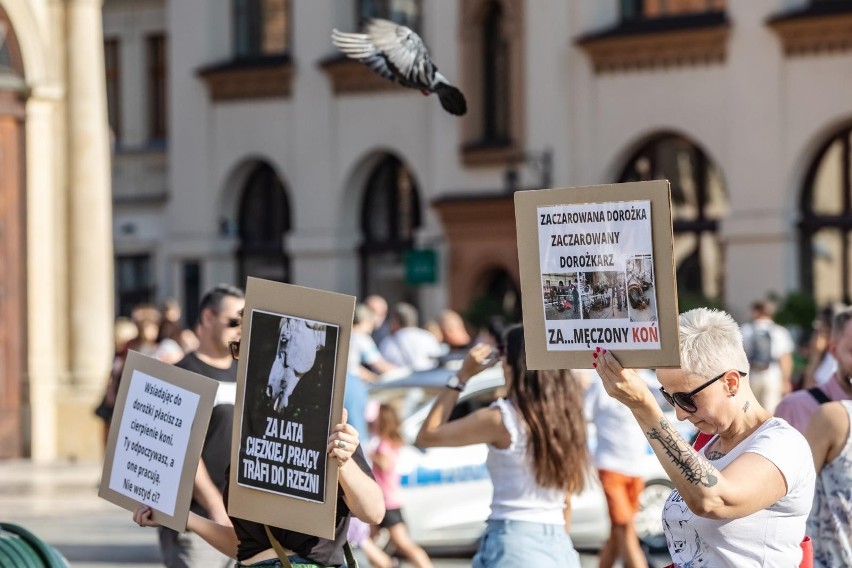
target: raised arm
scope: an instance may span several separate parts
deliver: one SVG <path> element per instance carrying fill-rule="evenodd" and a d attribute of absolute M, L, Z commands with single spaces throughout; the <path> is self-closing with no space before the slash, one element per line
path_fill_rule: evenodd
<path fill-rule="evenodd" d="M 743 517 L 765 508 L 787 493 L 786 481 L 778 468 L 769 460 L 754 453 L 746 453 L 736 459 L 721 471 L 696 451 L 678 432 L 665 416 L 645 383 L 634 370 L 622 368 L 610 352 L 603 350 L 597 353 L 596 367 L 607 392 L 628 407 L 643 430 L 655 454 L 691 511 L 699 516 L 716 519 L 730 519 Z"/>
<path fill-rule="evenodd" d="M 448 422 L 450 415 L 458 400 L 460 392 L 451 388 L 444 388 L 438 395 L 414 442 L 419 447 L 454 447 L 482 443 L 488 443 L 507 448 L 511 442 L 509 433 L 503 424 L 499 409 L 493 408 L 483 408 L 460 419 Z M 488 359 L 493 349 L 485 343 L 473 346 L 466 356 L 457 376 L 462 385 L 466 384 L 473 376 L 496 363 Z"/>

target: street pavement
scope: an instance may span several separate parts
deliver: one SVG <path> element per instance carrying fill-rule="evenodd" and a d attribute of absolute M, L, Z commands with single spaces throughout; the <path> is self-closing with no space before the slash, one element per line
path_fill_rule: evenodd
<path fill-rule="evenodd" d="M 60 463 L 37 465 L 27 460 L 0 461 L 0 521 L 20 525 L 60 551 L 74 568 L 103 568 L 120 566 L 131 568 L 161 568 L 155 529 L 140 528 L 132 522 L 130 513 L 98 497 L 97 488 L 100 476 L 100 463 Z M 470 558 L 437 558 L 434 562 L 436 568 L 458 568 L 470 566 Z M 582 554 L 582 568 L 597 567 L 596 555 Z"/>

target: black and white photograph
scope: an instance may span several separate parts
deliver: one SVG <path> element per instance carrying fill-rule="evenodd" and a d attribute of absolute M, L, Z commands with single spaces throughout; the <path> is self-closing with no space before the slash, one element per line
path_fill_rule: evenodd
<path fill-rule="evenodd" d="M 326 443 L 330 427 L 330 417 L 339 331 L 336 325 L 253 309 L 250 322 L 244 408 L 240 438 L 239 463 L 237 478 L 239 484 L 280 494 L 321 502 L 323 498 L 326 463 Z"/>

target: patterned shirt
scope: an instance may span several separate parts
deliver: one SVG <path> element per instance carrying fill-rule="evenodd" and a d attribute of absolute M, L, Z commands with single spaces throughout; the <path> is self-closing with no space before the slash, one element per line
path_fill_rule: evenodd
<path fill-rule="evenodd" d="M 814 566 L 818 568 L 833 568 L 843 566 L 852 566 L 852 436 L 847 436 L 844 447 L 836 458 L 826 464 L 818 474 L 813 504 L 807 524 L 807 533 L 813 541 L 814 555 Z M 852 425 L 852 401 L 841 401 L 843 405 Z"/>

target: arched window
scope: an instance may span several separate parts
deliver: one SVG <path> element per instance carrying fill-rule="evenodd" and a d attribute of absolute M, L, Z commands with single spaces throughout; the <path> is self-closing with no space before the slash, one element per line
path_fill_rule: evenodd
<path fill-rule="evenodd" d="M 803 288 L 812 293 L 819 305 L 837 301 L 848 303 L 852 300 L 852 202 L 852 126 L 846 126 L 829 139 L 820 149 L 809 169 L 802 193 L 800 231 L 800 251 Z"/>
<path fill-rule="evenodd" d="M 504 33 L 504 16 L 502 4 L 497 0 L 490 0 L 487 5 L 483 24 L 482 39 L 483 43 L 482 54 L 482 103 L 483 109 L 482 142 L 489 145 L 508 145 L 510 141 L 509 106 L 510 97 L 509 56 L 509 42 Z"/>
<path fill-rule="evenodd" d="M 386 156 L 373 170 L 367 182 L 361 213 L 361 226 L 363 241 L 360 248 L 361 260 L 361 294 L 380 293 L 391 303 L 403 300 L 412 301 L 413 291 L 407 288 L 404 278 L 404 252 L 414 247 L 415 230 L 421 225 L 421 211 L 416 181 L 402 162 L 393 156 Z"/>
<path fill-rule="evenodd" d="M 253 276 L 270 280 L 285 282 L 291 281 L 289 259 L 286 253 L 285 238 L 291 227 L 290 209 L 285 188 L 273 169 L 267 164 L 259 163 L 249 175 L 245 183 L 239 207 L 239 233 L 240 243 L 238 251 L 240 282 L 244 282 L 247 276 Z"/>
<path fill-rule="evenodd" d="M 674 254 L 677 276 L 678 294 L 685 296 L 690 295 L 719 300 L 723 295 L 723 252 L 718 233 L 720 219 L 728 214 L 728 198 L 720 170 L 699 147 L 684 137 L 673 134 L 660 134 L 644 144 L 628 161 L 619 178 L 618 182 L 643 181 L 657 179 L 669 179 L 671 186 L 674 243 Z"/>

